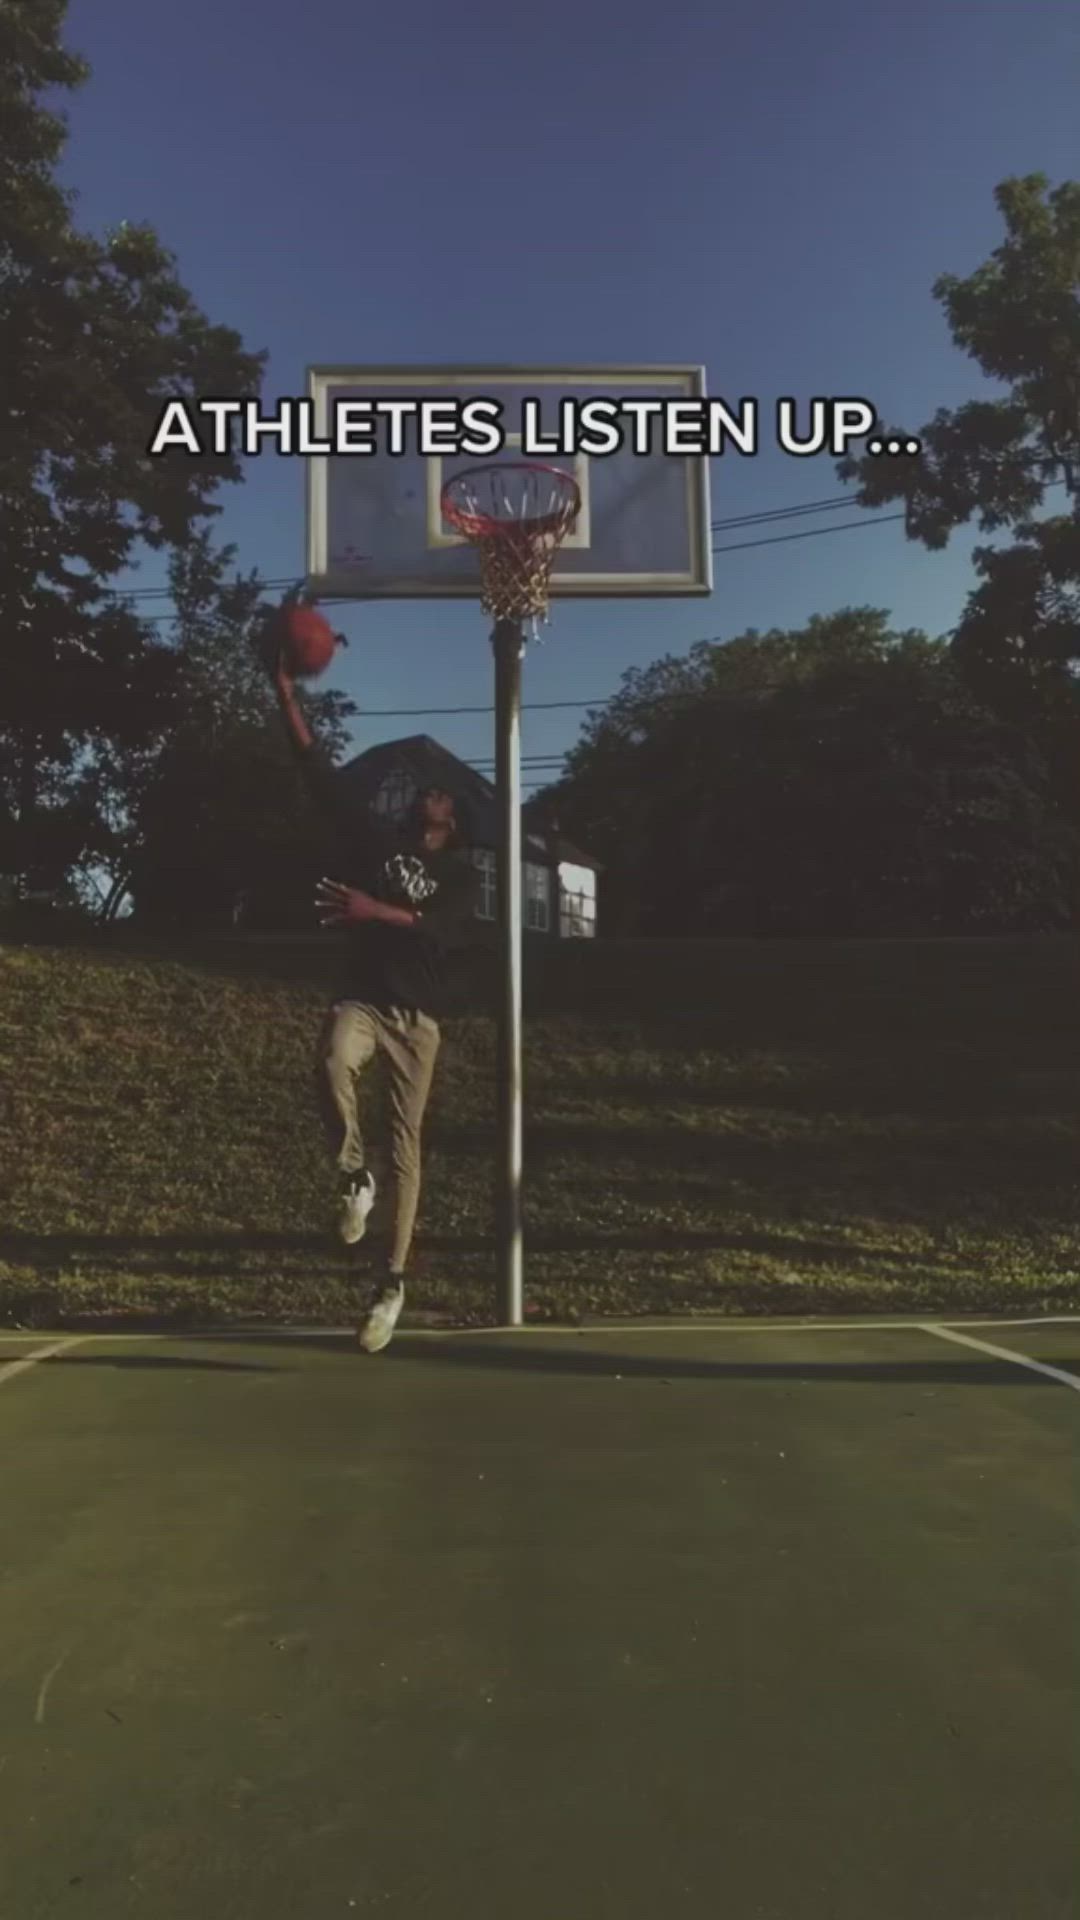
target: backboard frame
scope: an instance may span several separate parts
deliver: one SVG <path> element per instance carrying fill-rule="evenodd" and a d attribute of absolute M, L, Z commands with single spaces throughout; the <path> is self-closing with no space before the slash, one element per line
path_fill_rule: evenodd
<path fill-rule="evenodd" d="M 337 388 L 385 389 L 387 397 L 404 398 L 413 389 L 451 393 L 456 385 L 472 396 L 486 394 L 498 399 L 500 386 L 534 391 L 588 385 L 611 396 L 668 389 L 672 398 L 705 398 L 705 369 L 698 364 L 536 366 L 444 365 L 351 366 L 320 364 L 308 368 L 308 389 L 316 438 L 327 432 L 330 392 Z M 551 599 L 706 597 L 713 590 L 709 461 L 703 456 L 672 461 L 685 469 L 688 563 L 683 570 L 560 573 L 557 563 L 551 582 Z M 338 599 L 479 599 L 479 575 L 462 579 L 409 574 L 365 581 L 331 563 L 328 552 L 329 455 L 313 454 L 306 459 L 306 552 L 308 588 L 319 597 Z M 424 530 L 427 556 L 462 545 L 437 519 L 445 463 L 434 457 L 425 462 Z M 570 554 L 589 549 L 592 527 L 588 456 L 543 456 L 573 473 L 583 491 L 583 511 L 565 547 Z M 506 452 L 511 455 L 520 437 L 510 432 Z M 374 456 L 351 455 L 353 461 Z"/>

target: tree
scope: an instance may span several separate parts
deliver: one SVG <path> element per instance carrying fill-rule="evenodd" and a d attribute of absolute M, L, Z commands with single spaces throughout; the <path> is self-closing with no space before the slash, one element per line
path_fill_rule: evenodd
<path fill-rule="evenodd" d="M 568 757 L 568 778 L 550 797 L 566 830 L 590 846 L 605 863 L 604 913 L 608 927 L 641 932 L 646 922 L 671 929 L 700 931 L 722 913 L 732 889 L 719 875 L 718 848 L 731 845 L 731 823 L 743 803 L 739 795 L 757 760 L 750 733 L 779 689 L 805 679 L 826 664 L 880 657 L 890 644 L 886 615 L 861 610 L 814 621 L 798 632 L 752 630 L 725 643 L 699 642 L 685 658 L 670 657 L 625 674 L 621 690 L 605 708 L 589 714 L 580 744 Z M 769 810 L 789 772 L 774 772 L 755 805 Z M 683 852 L 694 869 L 685 870 Z"/>
<path fill-rule="evenodd" d="M 1068 915 L 1069 837 L 1057 814 L 1044 761 L 1026 735 L 981 706 L 960 678 L 946 646 L 918 632 L 892 633 L 881 611 L 851 608 L 791 632 L 749 633 L 723 645 L 704 643 L 683 662 L 668 661 L 629 675 L 607 712 L 592 715 L 565 780 L 552 796 L 565 829 L 594 848 L 607 867 L 605 915 L 616 931 L 661 934 L 739 933 L 864 934 L 1009 930 L 1062 924 Z"/>
<path fill-rule="evenodd" d="M 214 497 L 221 484 L 241 478 L 234 456 L 195 460 L 174 451 L 152 461 L 146 450 L 155 421 L 167 397 L 257 393 L 264 357 L 246 352 L 237 333 L 208 321 L 178 279 L 175 262 L 149 228 L 124 226 L 103 241 L 75 229 L 72 199 L 54 179 L 67 128 L 44 98 L 82 85 L 88 69 L 60 43 L 66 0 L 5 0 L 0 15 L 0 845 L 5 868 L 21 877 L 89 855 L 87 757 L 102 740 L 152 740 L 164 725 L 175 685 L 169 649 L 110 592 L 110 585 L 141 549 L 179 547 L 218 510 Z"/>
<path fill-rule="evenodd" d="M 229 914 L 241 891 L 288 915 L 289 895 L 302 887 L 318 858 L 320 837 L 285 737 L 266 669 L 263 635 L 269 613 L 257 576 L 235 573 L 233 548 L 215 550 L 204 533 L 173 555 L 169 581 L 177 618 L 171 642 L 176 680 L 168 730 L 149 747 L 141 741 L 100 760 L 99 806 L 112 834 L 107 863 L 111 879 L 103 912 L 110 918 L 127 895 L 142 920 L 178 926 Z M 309 693 L 306 705 L 312 730 L 331 759 L 345 747 L 353 704 L 337 690 Z M 310 909 L 310 886 L 304 887 L 304 909 Z"/>
<path fill-rule="evenodd" d="M 953 530 L 974 521 L 985 534 L 1013 533 L 1012 545 L 977 548 L 974 559 L 979 579 L 952 640 L 957 662 L 974 693 L 1002 716 L 1035 729 L 1051 759 L 1060 798 L 1080 824 L 1080 496 L 1080 184 L 1068 182 L 1051 191 L 1045 175 L 1005 180 L 994 196 L 1007 230 L 1002 245 L 967 279 L 944 274 L 933 287 L 955 341 L 1001 389 L 998 396 L 939 411 L 919 433 L 923 452 L 915 461 L 867 457 L 841 462 L 840 477 L 859 482 L 859 503 L 871 507 L 903 500 L 909 536 L 931 550 L 944 548 Z M 1063 478 L 1071 492 L 1071 512 L 1037 519 L 1051 485 Z"/>

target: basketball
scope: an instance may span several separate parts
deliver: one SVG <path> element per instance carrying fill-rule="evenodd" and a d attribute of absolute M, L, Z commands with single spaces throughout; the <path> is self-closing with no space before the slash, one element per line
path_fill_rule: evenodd
<path fill-rule="evenodd" d="M 274 638 L 290 673 L 299 678 L 313 678 L 323 673 L 330 663 L 339 641 L 326 619 L 313 605 L 295 603 L 282 608 L 275 621 Z"/>

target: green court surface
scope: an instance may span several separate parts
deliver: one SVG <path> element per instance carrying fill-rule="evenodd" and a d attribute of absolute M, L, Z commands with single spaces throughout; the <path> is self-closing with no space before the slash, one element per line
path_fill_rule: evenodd
<path fill-rule="evenodd" d="M 721 1323 L 401 1336 L 385 1355 L 362 1358 L 345 1335 L 292 1333 L 123 1338 L 0 1334 L 0 1912 L 24 1920 L 70 1915 L 92 1920 L 284 1920 L 349 1914 L 524 1920 L 1073 1920 L 1080 1909 L 1076 1464 L 1080 1411 L 1080 1322 L 948 1322 L 958 1340 L 926 1323 Z"/>

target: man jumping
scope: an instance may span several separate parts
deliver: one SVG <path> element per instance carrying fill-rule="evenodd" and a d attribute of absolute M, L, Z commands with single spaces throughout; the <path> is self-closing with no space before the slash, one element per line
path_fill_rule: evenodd
<path fill-rule="evenodd" d="M 273 671 L 281 712 L 309 789 L 332 829 L 339 877 L 319 882 L 315 904 L 323 926 L 343 928 L 349 937 L 347 991 L 329 1011 L 316 1063 L 319 1101 L 341 1180 L 338 1223 L 341 1240 L 350 1247 L 362 1241 L 376 1193 L 358 1117 L 358 1075 L 381 1053 L 389 1068 L 394 1212 L 389 1258 L 358 1336 L 363 1350 L 372 1354 L 388 1346 L 403 1305 L 405 1273 L 420 1195 L 421 1131 L 440 1041 L 438 1020 L 448 1000 L 456 954 L 466 945 L 478 901 L 479 876 L 465 857 L 453 796 L 431 787 L 419 796 L 402 832 L 345 799 L 336 772 L 317 747 L 297 701 L 294 679 L 280 657 Z"/>

